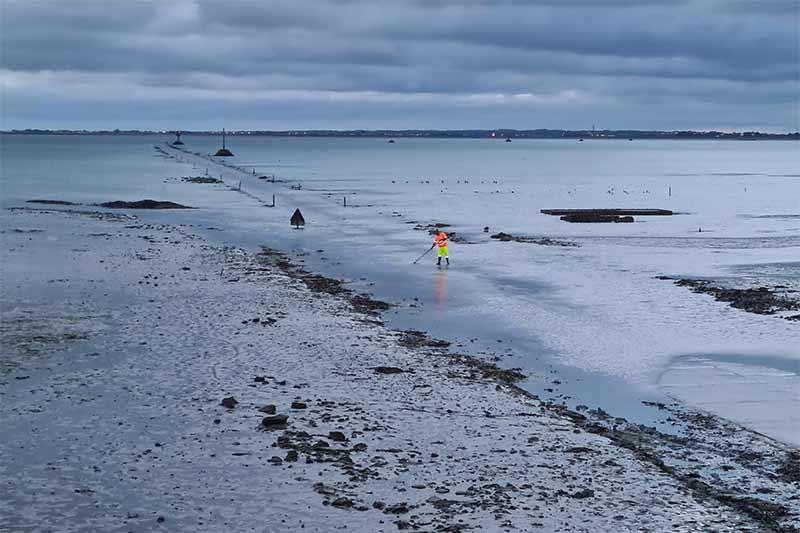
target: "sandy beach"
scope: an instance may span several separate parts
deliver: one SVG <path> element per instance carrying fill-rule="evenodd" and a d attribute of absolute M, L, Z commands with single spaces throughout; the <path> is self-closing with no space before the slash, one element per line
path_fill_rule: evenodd
<path fill-rule="evenodd" d="M 465 531 L 796 531 L 800 524 L 797 451 L 728 422 L 671 405 L 658 406 L 671 423 L 685 425 L 690 438 L 679 438 L 586 408 L 576 411 L 539 399 L 517 387 L 520 376 L 464 354 L 455 354 L 425 335 L 385 329 L 376 304 L 367 297 L 338 289 L 337 282 L 310 274 L 274 250 L 257 254 L 210 244 L 190 226 L 145 223 L 128 211 L 41 207 L 6 210 L 3 215 L 4 295 L 2 345 L 7 354 L 0 378 L 2 441 L 0 531 L 335 531 Z"/>

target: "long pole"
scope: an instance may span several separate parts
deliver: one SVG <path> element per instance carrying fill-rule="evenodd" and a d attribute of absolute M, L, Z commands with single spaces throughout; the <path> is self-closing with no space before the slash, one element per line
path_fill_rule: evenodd
<path fill-rule="evenodd" d="M 435 245 L 436 244 L 434 244 L 424 253 L 413 262 L 413 264 L 415 264 L 426 255 L 431 251 L 434 249 Z"/>

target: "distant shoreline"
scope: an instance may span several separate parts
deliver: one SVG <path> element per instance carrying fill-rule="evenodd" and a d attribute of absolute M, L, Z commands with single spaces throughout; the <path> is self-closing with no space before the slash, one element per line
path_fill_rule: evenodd
<path fill-rule="evenodd" d="M 349 138 L 435 138 L 513 140 L 522 139 L 643 140 L 773 140 L 800 140 L 800 132 L 775 134 L 753 131 L 734 132 L 685 130 L 677 131 L 615 130 L 551 130 L 547 129 L 527 130 L 498 129 L 496 130 L 288 130 L 282 131 L 252 130 L 225 131 L 230 136 L 275 137 L 326 137 Z M 95 136 L 174 135 L 176 131 L 119 130 L 50 130 L 25 129 L 2 131 L 0 135 L 52 135 Z M 179 130 L 183 135 L 196 136 L 220 136 L 222 131 L 199 131 Z"/>

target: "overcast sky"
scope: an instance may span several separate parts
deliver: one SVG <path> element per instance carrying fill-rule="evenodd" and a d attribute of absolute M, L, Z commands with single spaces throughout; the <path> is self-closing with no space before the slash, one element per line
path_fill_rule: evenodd
<path fill-rule="evenodd" d="M 0 0 L 1 36 L 2 129 L 23 128 L 257 129 L 446 128 L 567 128 L 702 129 L 798 131 L 800 0 L 358 0 L 222 1 Z"/>

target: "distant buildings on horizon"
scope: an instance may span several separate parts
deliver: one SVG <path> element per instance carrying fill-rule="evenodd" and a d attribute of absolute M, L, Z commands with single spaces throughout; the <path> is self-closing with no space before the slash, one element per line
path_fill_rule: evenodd
<path fill-rule="evenodd" d="M 715 139 L 738 140 L 800 140 L 800 132 L 786 133 L 767 133 L 755 131 L 734 132 L 682 130 L 663 131 L 653 130 L 582 130 L 536 129 L 528 130 L 506 129 L 484 130 L 480 129 L 458 130 L 372 130 L 359 129 L 355 130 L 240 130 L 226 131 L 226 135 L 237 136 L 324 137 L 372 137 L 395 138 L 469 138 L 520 139 L 614 139 L 624 140 L 633 139 Z M 176 130 L 81 130 L 15 129 L 0 132 L 4 134 L 58 135 L 174 135 Z M 222 131 L 199 131 L 181 130 L 181 135 L 222 135 Z"/>

